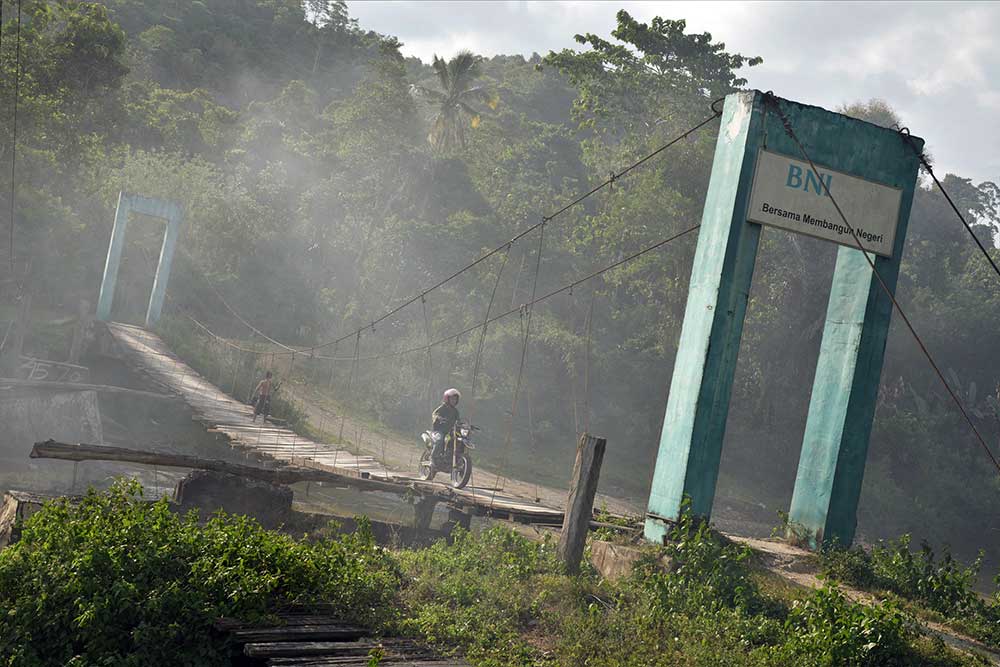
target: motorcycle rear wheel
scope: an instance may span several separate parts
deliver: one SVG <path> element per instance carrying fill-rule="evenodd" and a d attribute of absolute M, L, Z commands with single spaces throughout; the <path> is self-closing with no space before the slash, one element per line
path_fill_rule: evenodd
<path fill-rule="evenodd" d="M 460 489 L 465 487 L 470 481 L 472 474 L 472 464 L 468 454 L 462 454 L 456 461 L 451 473 L 451 484 L 453 488 Z"/>
<path fill-rule="evenodd" d="M 421 480 L 428 481 L 432 480 L 436 474 L 431 457 L 431 449 L 426 449 L 422 454 L 418 464 L 418 475 Z"/>

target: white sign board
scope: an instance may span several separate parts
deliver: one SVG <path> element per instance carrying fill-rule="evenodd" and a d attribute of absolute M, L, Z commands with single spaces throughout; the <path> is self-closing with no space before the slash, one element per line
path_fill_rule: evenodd
<path fill-rule="evenodd" d="M 751 193 L 748 220 L 816 237 L 854 248 L 857 243 L 827 194 L 827 187 L 839 205 L 847 221 L 854 229 L 865 251 L 891 257 L 902 193 L 899 189 L 818 166 L 819 179 L 808 163 L 765 150 L 759 150 Z"/>

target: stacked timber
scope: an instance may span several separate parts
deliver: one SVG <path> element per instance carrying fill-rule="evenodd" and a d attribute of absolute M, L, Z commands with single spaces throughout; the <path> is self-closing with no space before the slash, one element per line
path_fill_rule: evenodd
<path fill-rule="evenodd" d="M 278 614 L 281 624 L 263 627 L 245 624 L 233 619 L 223 618 L 216 621 L 216 629 L 226 634 L 234 647 L 240 649 L 241 657 L 235 660 L 234 664 L 251 666 L 255 665 L 311 667 L 366 667 L 374 662 L 380 666 L 443 667 L 468 667 L 468 662 L 455 658 L 445 658 L 422 644 L 406 638 L 374 639 L 368 630 L 340 622 L 338 618 L 308 610 L 292 610 Z"/>

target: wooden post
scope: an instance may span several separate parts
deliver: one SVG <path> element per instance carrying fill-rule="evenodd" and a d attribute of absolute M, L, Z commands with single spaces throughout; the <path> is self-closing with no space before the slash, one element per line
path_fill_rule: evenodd
<path fill-rule="evenodd" d="M 593 505 L 597 489 L 600 470 L 606 446 L 606 438 L 598 438 L 584 432 L 579 441 L 573 475 L 567 502 L 567 506 L 558 547 L 559 558 L 565 563 L 568 573 L 578 573 L 593 512 Z"/>
<path fill-rule="evenodd" d="M 421 534 L 429 529 L 431 521 L 438 499 L 431 496 L 423 496 L 413 505 L 414 509 L 414 528 L 417 534 Z"/>
<path fill-rule="evenodd" d="M 68 362 L 74 364 L 78 364 L 82 355 L 85 340 L 87 331 L 92 321 L 93 317 L 90 312 L 90 303 L 86 300 L 81 300 L 79 308 L 78 319 L 73 331 L 73 335 L 70 347 Z"/>
<path fill-rule="evenodd" d="M 2 374 L 6 377 L 15 377 L 19 366 L 24 340 L 30 326 L 31 294 L 25 291 L 21 295 L 12 332 L 5 345 L 2 357 Z"/>

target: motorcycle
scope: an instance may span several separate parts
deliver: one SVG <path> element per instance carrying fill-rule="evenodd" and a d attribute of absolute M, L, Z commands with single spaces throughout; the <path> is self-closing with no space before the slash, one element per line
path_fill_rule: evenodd
<path fill-rule="evenodd" d="M 432 459 L 432 453 L 436 444 L 444 437 L 442 434 L 429 430 L 422 433 L 421 438 L 425 446 L 418 465 L 418 473 L 421 480 L 430 481 L 441 471 L 450 470 L 451 486 L 457 489 L 464 488 L 470 481 L 472 474 L 472 464 L 469 452 L 476 448 L 471 439 L 472 432 L 481 429 L 460 421 L 453 430 L 457 446 L 453 446 L 451 439 L 446 439 L 445 446 L 438 446 L 438 455 Z"/>

